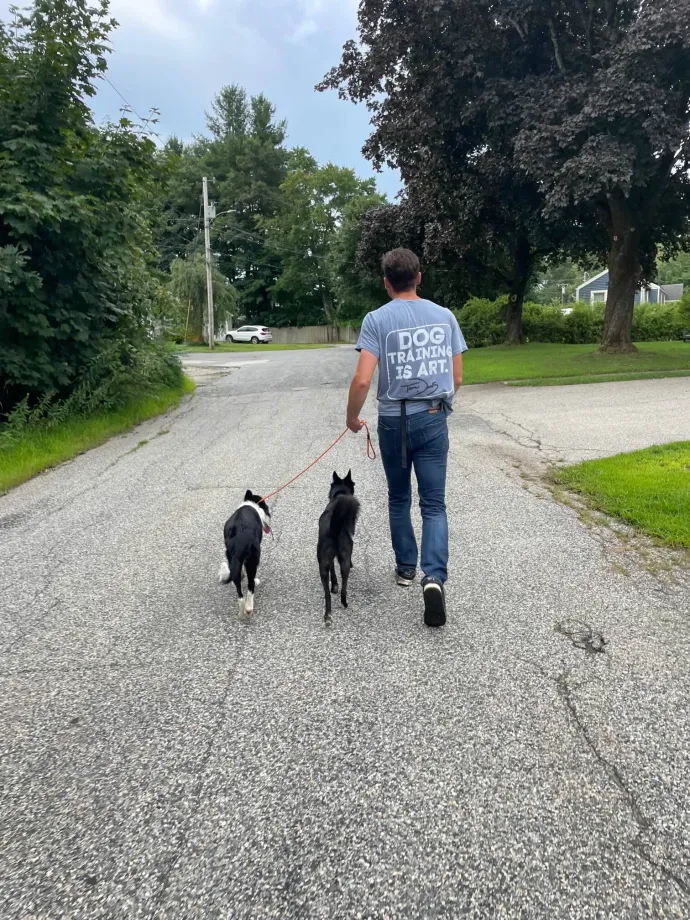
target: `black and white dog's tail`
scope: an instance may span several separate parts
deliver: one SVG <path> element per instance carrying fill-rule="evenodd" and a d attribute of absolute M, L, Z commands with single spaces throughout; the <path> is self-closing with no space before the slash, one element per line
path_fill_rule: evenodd
<path fill-rule="evenodd" d="M 231 564 L 229 564 L 226 553 L 223 557 L 220 568 L 219 575 L 219 583 L 225 584 L 236 581 L 241 575 L 243 562 L 236 556 L 234 556 Z"/>

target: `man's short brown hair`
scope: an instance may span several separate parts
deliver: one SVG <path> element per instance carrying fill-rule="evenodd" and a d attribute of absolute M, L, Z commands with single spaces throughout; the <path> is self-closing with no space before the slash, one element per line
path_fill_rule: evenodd
<path fill-rule="evenodd" d="M 417 277 L 420 271 L 420 260 L 411 250 L 403 248 L 397 248 L 385 254 L 382 260 L 382 266 L 385 277 L 395 291 L 400 293 L 410 290 L 415 286 Z"/>

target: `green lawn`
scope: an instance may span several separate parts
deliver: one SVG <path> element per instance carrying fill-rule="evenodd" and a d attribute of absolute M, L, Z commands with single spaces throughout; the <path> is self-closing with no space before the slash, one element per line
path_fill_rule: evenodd
<path fill-rule="evenodd" d="M 196 385 L 185 377 L 181 388 L 166 389 L 134 401 L 122 409 L 111 413 L 101 413 L 85 418 L 77 418 L 51 428 L 38 428 L 28 431 L 12 446 L 0 449 L 0 495 L 44 470 L 57 465 L 103 443 L 111 437 L 129 430 L 146 419 L 164 413 L 178 405 L 182 396 L 193 391 Z"/>
<path fill-rule="evenodd" d="M 216 343 L 214 351 L 224 353 L 251 352 L 299 350 L 331 348 L 334 346 L 327 344 L 281 344 L 275 343 L 255 345 L 248 343 L 227 343 Z M 198 344 L 175 347 L 174 351 L 179 354 L 190 353 L 200 353 L 209 354 L 209 349 L 207 345 Z"/>
<path fill-rule="evenodd" d="M 502 381 L 513 382 L 517 385 L 527 386 L 599 382 L 657 377 L 690 375 L 690 343 L 678 342 L 637 343 L 638 354 L 614 356 L 597 354 L 594 345 L 559 345 L 535 343 L 523 346 L 499 346 L 470 350 L 464 357 L 464 381 L 466 385 Z"/>
<path fill-rule="evenodd" d="M 591 506 L 628 523 L 667 544 L 690 549 L 690 440 L 664 446 L 655 446 L 647 449 L 599 460 L 590 461 L 558 470 L 553 476 L 559 484 L 582 495 Z"/>

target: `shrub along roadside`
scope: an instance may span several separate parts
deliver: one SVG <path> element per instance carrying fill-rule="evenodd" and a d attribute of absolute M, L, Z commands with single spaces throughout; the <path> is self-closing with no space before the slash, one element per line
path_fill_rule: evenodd
<path fill-rule="evenodd" d="M 0 494 L 43 471 L 103 443 L 112 436 L 126 431 L 146 419 L 165 412 L 177 405 L 184 394 L 194 391 L 194 384 L 183 376 L 180 363 L 163 349 L 152 347 L 137 349 L 126 347 L 99 356 L 90 366 L 79 385 L 66 400 L 55 401 L 47 397 L 31 408 L 28 399 L 23 400 L 0 428 Z"/>
<path fill-rule="evenodd" d="M 525 303 L 523 310 L 523 329 L 527 341 L 558 344 L 597 344 L 601 339 L 604 321 L 604 304 L 575 304 L 571 313 L 565 315 L 560 306 Z M 475 348 L 503 344 L 506 335 L 505 314 L 508 299 L 504 297 L 493 301 L 477 298 L 470 299 L 456 314 L 468 344 Z M 690 319 L 683 302 L 658 305 L 646 304 L 635 306 L 633 325 L 633 340 L 639 342 L 680 340 L 682 333 L 690 326 Z"/>
<path fill-rule="evenodd" d="M 168 388 L 133 399 L 128 405 L 114 411 L 101 411 L 89 416 L 77 417 L 51 427 L 38 426 L 30 428 L 10 446 L 0 448 L 0 494 L 61 463 L 102 444 L 112 437 L 130 430 L 141 422 L 175 408 L 184 394 L 192 392 L 195 387 L 191 380 L 185 377 L 178 387 Z"/>

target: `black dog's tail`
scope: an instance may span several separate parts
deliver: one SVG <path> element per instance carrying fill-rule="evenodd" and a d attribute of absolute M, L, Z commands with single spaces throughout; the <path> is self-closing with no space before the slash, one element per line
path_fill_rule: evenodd
<path fill-rule="evenodd" d="M 336 537 L 343 532 L 347 532 L 353 535 L 360 508 L 360 503 L 353 495 L 344 495 L 337 498 L 333 506 L 330 525 L 330 532 L 332 537 Z"/>

